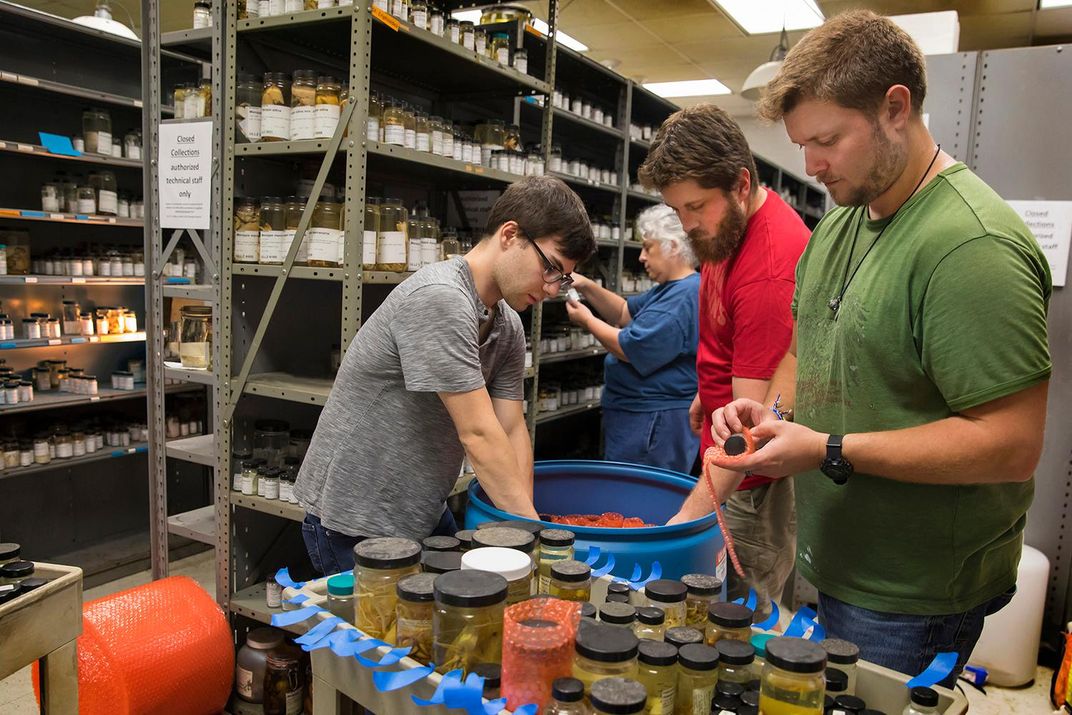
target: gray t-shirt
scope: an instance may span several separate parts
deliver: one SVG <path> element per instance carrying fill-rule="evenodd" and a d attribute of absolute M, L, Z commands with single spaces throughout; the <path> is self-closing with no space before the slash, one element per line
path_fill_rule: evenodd
<path fill-rule="evenodd" d="M 324 527 L 354 536 L 400 536 L 419 539 L 430 535 L 441 515 L 445 499 L 456 482 L 464 456 L 458 433 L 437 392 L 465 393 L 486 386 L 492 398 L 522 401 L 525 348 L 525 338 L 519 314 L 500 299 L 491 331 L 482 345 L 477 330 L 486 311 L 478 296 L 470 268 L 462 257 L 424 267 L 395 288 L 359 331 L 346 354 L 316 428 L 295 485 L 295 495 L 306 511 L 320 518 Z"/>

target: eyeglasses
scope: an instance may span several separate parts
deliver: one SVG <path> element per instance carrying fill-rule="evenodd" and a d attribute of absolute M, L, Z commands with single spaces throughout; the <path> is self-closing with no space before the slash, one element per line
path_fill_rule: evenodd
<path fill-rule="evenodd" d="M 570 274 L 564 272 L 553 264 L 534 240 L 529 240 L 545 265 L 543 279 L 546 284 L 560 283 L 560 290 L 565 290 L 573 284 L 574 280 Z"/>

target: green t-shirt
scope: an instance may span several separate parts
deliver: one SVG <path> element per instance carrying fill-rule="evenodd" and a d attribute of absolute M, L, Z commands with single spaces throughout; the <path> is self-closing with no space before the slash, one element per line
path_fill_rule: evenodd
<path fill-rule="evenodd" d="M 865 208 L 837 208 L 820 221 L 798 265 L 793 310 L 798 328 L 796 421 L 818 431 L 839 434 L 895 430 L 933 422 L 1035 385 L 1050 376 L 1046 313 L 1052 283 L 1048 265 L 1031 233 L 1011 208 L 967 167 L 959 163 L 943 171 L 907 202 L 862 262 L 844 297 L 837 321 L 827 304 L 842 288 L 848 256 L 851 273 L 888 220 L 866 219 Z M 963 612 L 997 596 L 1015 583 L 1026 515 L 1033 493 L 1033 482 L 949 486 L 908 483 L 857 473 L 840 487 L 816 470 L 796 476 L 799 568 L 825 594 L 858 606 L 885 612 L 930 615 Z"/>

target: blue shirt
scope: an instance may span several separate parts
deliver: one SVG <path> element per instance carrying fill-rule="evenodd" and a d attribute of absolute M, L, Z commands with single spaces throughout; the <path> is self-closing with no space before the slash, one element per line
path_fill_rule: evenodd
<path fill-rule="evenodd" d="M 610 353 L 605 360 L 605 384 L 602 401 L 604 407 L 640 412 L 646 412 L 689 407 L 697 391 L 696 358 L 699 334 L 698 321 L 700 276 L 694 273 L 684 278 L 659 285 L 641 295 L 628 298 L 626 303 L 633 320 L 619 332 L 619 344 L 629 362 L 622 361 Z"/>

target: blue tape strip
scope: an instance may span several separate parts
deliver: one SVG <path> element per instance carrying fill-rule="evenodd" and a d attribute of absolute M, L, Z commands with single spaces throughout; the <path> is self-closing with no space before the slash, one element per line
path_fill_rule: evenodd
<path fill-rule="evenodd" d="M 599 560 L 601 553 L 600 547 L 596 546 L 591 546 L 588 551 L 588 553 L 584 562 L 591 567 Z"/>
<path fill-rule="evenodd" d="M 785 637 L 802 637 L 810 624 L 815 612 L 805 607 L 797 611 L 794 615 L 784 633 Z"/>
<path fill-rule="evenodd" d="M 288 567 L 285 567 L 278 570 L 275 576 L 276 580 L 282 587 L 300 589 L 304 587 L 305 582 L 296 582 L 290 576 Z"/>
<path fill-rule="evenodd" d="M 910 689 L 914 687 L 931 687 L 940 682 L 950 675 L 955 667 L 958 657 L 958 652 L 943 652 L 937 654 L 929 665 L 924 671 L 907 682 L 905 686 Z"/>
<path fill-rule="evenodd" d="M 48 152 L 56 155 L 77 157 L 83 154 L 74 147 L 70 137 L 39 131 L 38 133 L 41 144 Z"/>
<path fill-rule="evenodd" d="M 299 605 L 309 600 L 309 596 L 305 594 L 299 594 L 293 598 L 287 599 L 287 603 Z"/>
<path fill-rule="evenodd" d="M 470 715 L 488 715 L 483 704 L 483 690 L 484 678 L 474 673 L 470 673 L 463 682 L 444 689 L 444 705 L 449 708 L 456 708 L 463 709 Z"/>
<path fill-rule="evenodd" d="M 414 696 L 410 696 L 414 703 L 421 707 L 427 707 L 435 705 L 440 705 L 444 703 L 444 694 L 447 689 L 461 683 L 462 670 L 458 669 L 449 672 L 443 675 L 440 683 L 430 699 L 425 700 Z"/>
<path fill-rule="evenodd" d="M 351 629 L 344 629 L 331 632 L 326 637 L 311 645 L 302 646 L 302 649 L 307 652 L 320 649 L 329 648 L 334 651 L 335 647 L 339 644 L 348 642 L 350 638 L 349 634 L 355 632 Z"/>
<path fill-rule="evenodd" d="M 278 627 L 286 627 L 306 620 L 312 617 L 316 614 L 324 610 L 317 606 L 310 606 L 294 611 L 272 614 L 271 625 Z"/>
<path fill-rule="evenodd" d="M 359 631 L 346 629 L 346 632 L 353 634 L 344 640 L 338 642 L 332 647 L 332 651 L 337 655 L 341 657 L 349 657 L 359 652 L 364 652 L 374 647 L 378 647 L 381 645 L 388 645 L 374 639 L 363 639 Z"/>
<path fill-rule="evenodd" d="M 537 715 L 539 711 L 538 706 L 530 703 L 530 704 L 523 705 L 513 711 L 514 715 Z"/>
<path fill-rule="evenodd" d="M 412 651 L 412 647 L 407 646 L 400 648 L 393 648 L 386 653 L 379 661 L 374 661 L 359 654 L 355 653 L 354 657 L 363 666 L 371 669 L 393 665 L 397 663 Z"/>
<path fill-rule="evenodd" d="M 43 211 L 31 210 L 21 210 L 20 215 L 24 217 L 46 218 L 50 215 Z"/>
<path fill-rule="evenodd" d="M 630 586 L 638 591 L 651 581 L 660 579 L 662 576 L 662 569 L 661 565 L 658 561 L 654 561 L 650 572 L 647 578 L 635 578 L 630 581 Z"/>
<path fill-rule="evenodd" d="M 771 630 L 777 625 L 780 619 L 780 611 L 777 602 L 771 599 L 771 616 L 760 624 L 754 624 L 754 627 L 761 630 Z"/>
<path fill-rule="evenodd" d="M 343 622 L 343 619 L 336 616 L 333 616 L 322 621 L 303 635 L 295 639 L 295 643 L 302 645 L 311 645 L 318 642 L 330 634 L 339 624 Z"/>
<path fill-rule="evenodd" d="M 429 676 L 434 670 L 434 664 L 427 666 L 423 666 L 413 669 L 397 671 L 378 671 L 372 673 L 372 680 L 374 685 L 379 692 L 390 692 L 407 687 Z"/>
<path fill-rule="evenodd" d="M 642 575 L 643 573 L 641 565 L 638 563 L 634 563 L 634 568 L 631 575 L 628 580 L 631 582 L 636 582 L 642 580 Z"/>
<path fill-rule="evenodd" d="M 599 569 L 593 569 L 591 576 L 594 578 L 599 578 L 608 574 L 612 571 L 615 565 L 615 559 L 614 554 L 608 554 L 607 564 Z"/>

